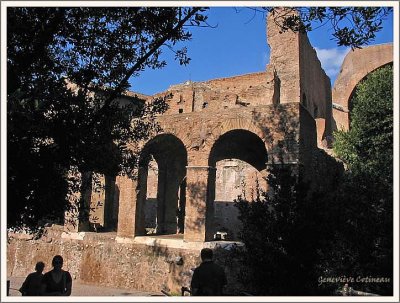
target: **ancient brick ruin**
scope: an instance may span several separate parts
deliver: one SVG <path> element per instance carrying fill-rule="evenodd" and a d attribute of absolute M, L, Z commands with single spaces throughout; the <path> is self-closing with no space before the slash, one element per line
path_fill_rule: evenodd
<path fill-rule="evenodd" d="M 282 33 L 273 22 L 269 22 L 266 30 L 270 49 L 270 62 L 262 72 L 200 82 L 188 82 L 172 86 L 156 96 L 171 94 L 168 112 L 157 118 L 163 131 L 143 145 L 137 181 L 123 176 L 102 176 L 104 190 L 90 193 L 87 197 L 92 205 L 102 205 L 94 208 L 94 215 L 99 219 L 95 222 L 109 231 L 102 233 L 89 232 L 79 226 L 55 227 L 39 240 L 22 241 L 15 238 L 8 246 L 8 275 L 26 275 L 27 265 L 42 259 L 50 264 L 51 257 L 57 253 L 63 254 L 66 265 L 75 279 L 97 284 L 158 291 L 161 284 L 169 289 L 176 289 L 188 282 L 190 268 L 197 264 L 199 251 L 202 247 L 224 247 L 230 241 L 215 241 L 218 234 L 227 240 L 238 240 L 239 223 L 233 201 L 240 193 L 251 199 L 257 188 L 267 189 L 266 178 L 268 167 L 277 163 L 303 167 L 309 180 L 324 179 L 332 168 L 325 161 L 331 147 L 333 130 L 342 126 L 348 129 L 348 102 L 355 85 L 369 72 L 393 60 L 392 45 L 385 45 L 363 49 L 367 56 L 348 55 L 332 94 L 330 82 L 305 34 L 289 32 Z M 362 62 L 355 64 L 356 58 L 376 57 L 370 63 Z M 234 282 L 234 270 L 226 266 L 230 284 Z M 175 262 L 178 258 L 184 259 L 182 263 Z M 336 106 L 332 110 L 332 96 Z M 361 73 L 353 71 L 362 67 Z"/>
<path fill-rule="evenodd" d="M 236 210 L 232 202 L 241 193 L 250 198 L 258 188 L 266 189 L 267 166 L 282 162 L 291 165 L 312 166 L 312 153 L 319 147 L 329 147 L 332 133 L 332 114 L 330 81 L 321 67 L 315 51 L 310 44 L 306 35 L 289 32 L 280 35 L 278 26 L 268 26 L 268 42 L 271 53 L 270 63 L 263 72 L 201 82 L 189 82 L 173 86 L 157 96 L 171 94 L 168 111 L 157 119 L 163 131 L 144 145 L 142 152 L 138 180 L 132 180 L 126 177 L 117 177 L 115 183 L 118 193 L 118 222 L 116 229 L 118 237 L 130 238 L 152 234 L 162 235 L 182 233 L 184 241 L 212 241 L 219 232 L 231 239 L 236 239 L 239 225 Z"/>

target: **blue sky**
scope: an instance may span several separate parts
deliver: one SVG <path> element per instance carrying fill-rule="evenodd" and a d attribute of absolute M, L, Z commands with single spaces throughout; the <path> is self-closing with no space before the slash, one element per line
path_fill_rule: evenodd
<path fill-rule="evenodd" d="M 249 73 L 263 71 L 269 60 L 269 50 L 266 39 L 266 33 L 265 16 L 243 7 L 239 8 L 227 7 L 213 7 L 208 12 L 208 22 L 217 28 L 189 28 L 193 35 L 192 40 L 184 43 L 188 50 L 188 54 L 191 60 L 188 66 L 180 66 L 178 62 L 174 60 L 174 54 L 168 49 L 164 50 L 163 57 L 167 62 L 167 66 L 160 70 L 147 69 L 137 77 L 131 79 L 131 90 L 149 95 L 166 90 L 171 85 L 181 83 L 188 80 L 195 81 L 200 81 Z M 329 25 L 320 28 L 308 33 L 309 40 L 316 50 L 323 67 L 333 83 L 340 69 L 341 64 L 349 48 L 339 47 L 332 39 L 332 31 Z M 383 24 L 383 28 L 372 44 L 377 44 L 393 42 L 393 19 L 391 15 Z"/>

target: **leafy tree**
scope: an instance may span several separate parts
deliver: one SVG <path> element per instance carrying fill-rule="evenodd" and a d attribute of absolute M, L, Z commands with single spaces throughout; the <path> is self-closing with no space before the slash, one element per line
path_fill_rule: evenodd
<path fill-rule="evenodd" d="M 388 65 L 373 72 L 357 85 L 355 93 L 351 101 L 351 126 L 348 132 L 338 131 L 335 135 L 334 151 L 337 155 L 348 167 L 348 176 L 338 195 L 338 202 L 343 205 L 342 241 L 352 246 L 352 258 L 345 262 L 341 262 L 343 270 L 352 270 L 365 276 L 385 277 L 392 278 L 393 238 L 393 71 L 392 66 Z M 392 293 L 392 283 L 370 283 L 364 287 L 369 291 L 387 295 Z"/>
<path fill-rule="evenodd" d="M 376 192 L 382 189 L 378 184 L 375 188 L 374 178 L 366 176 L 347 174 L 340 187 L 334 194 L 332 204 L 336 206 L 332 215 L 336 223 L 332 227 L 333 237 L 328 237 L 320 252 L 320 261 L 317 267 L 322 277 L 338 277 L 343 276 L 352 277 L 356 280 L 350 286 L 358 290 L 383 295 L 392 295 L 393 289 L 393 227 L 392 194 L 387 192 L 387 200 L 383 200 L 376 197 Z M 363 278 L 368 277 L 389 279 L 389 281 L 373 283 L 374 282 L 364 283 L 356 278 Z M 337 284 L 337 288 L 343 285 Z"/>
<path fill-rule="evenodd" d="M 367 76 L 367 78 L 357 85 L 355 93 L 350 102 L 351 106 L 350 110 L 351 126 L 348 132 L 340 131 L 335 134 L 335 141 L 334 150 L 338 157 L 344 161 L 353 173 L 370 175 L 376 177 L 380 183 L 392 186 L 393 174 L 393 75 L 392 66 L 388 65 L 375 71 Z"/>
<path fill-rule="evenodd" d="M 325 184 L 326 188 L 312 187 L 303 180 L 301 171 L 295 175 L 289 168 L 277 166 L 270 170 L 268 181 L 270 190 L 251 201 L 240 198 L 236 203 L 242 224 L 241 239 L 245 245 L 245 249 L 236 251 L 245 266 L 240 277 L 247 288 L 259 295 L 333 295 L 338 288 L 343 287 L 344 283 L 318 283 L 320 277 L 351 277 L 357 280 L 350 284 L 354 289 L 384 295 L 391 295 L 393 291 L 393 160 L 392 132 L 393 128 L 393 75 L 391 66 L 386 66 L 370 74 L 363 82 L 358 85 L 353 100 L 351 127 L 349 133 L 339 132 L 335 134 L 335 151 L 348 168 L 345 174 L 341 177 L 334 178 L 336 182 Z M 390 282 L 364 283 L 356 278 L 387 278 Z"/>
<path fill-rule="evenodd" d="M 236 202 L 239 212 L 239 218 L 242 223 L 240 237 L 245 245 L 244 250 L 240 249 L 236 252 L 244 265 L 240 278 L 246 288 L 258 295 L 314 295 L 320 293 L 317 284 L 318 278 L 317 265 L 320 257 L 318 253 L 325 241 L 333 233 L 329 225 L 333 218 L 328 216 L 329 208 L 328 199 L 323 199 L 324 192 L 310 192 L 309 184 L 303 180 L 302 174 L 285 165 L 277 165 L 269 171 L 268 181 L 269 187 L 269 193 L 262 193 L 254 201 L 247 201 L 240 197 Z"/>
<path fill-rule="evenodd" d="M 339 46 L 350 46 L 352 49 L 361 47 L 370 43 L 375 39 L 376 35 L 382 28 L 382 21 L 393 11 L 393 7 L 347 7 L 299 7 L 282 9 L 274 7 L 265 7 L 260 11 L 269 13 L 273 15 L 272 20 L 282 28 L 282 31 L 290 30 L 295 31 L 307 32 L 319 27 L 329 24 L 333 30 L 333 38 Z"/>
<path fill-rule="evenodd" d="M 130 100 L 126 106 L 118 102 L 125 94 L 129 78 L 136 75 L 146 67 L 160 68 L 167 64 L 159 58 L 164 45 L 172 48 L 177 42 L 190 40 L 191 35 L 184 25 L 200 25 L 206 23 L 205 8 L 147 8 L 141 7 L 119 8 L 38 8 L 10 7 L 7 11 L 7 72 L 8 166 L 8 226 L 34 226 L 45 213 L 61 217 L 66 205 L 65 193 L 77 190 L 69 185 L 66 177 L 71 170 L 82 172 L 93 171 L 113 175 L 122 172 L 132 175 L 136 162 L 135 149 L 131 145 L 145 139 L 159 129 L 153 116 L 166 110 L 165 102 L 160 98 L 146 104 L 136 96 L 126 98 Z M 183 64 L 190 62 L 185 49 L 175 50 L 177 59 Z"/>

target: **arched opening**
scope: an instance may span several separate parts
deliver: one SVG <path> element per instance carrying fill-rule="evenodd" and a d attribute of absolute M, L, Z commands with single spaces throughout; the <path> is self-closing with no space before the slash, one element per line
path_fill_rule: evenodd
<path fill-rule="evenodd" d="M 209 166 L 216 168 L 215 174 L 209 181 L 216 180 L 212 184 L 208 184 L 214 189 L 210 191 L 215 193 L 213 206 L 214 208 L 213 229 L 214 237 L 218 239 L 235 240 L 237 239 L 240 226 L 240 222 L 238 218 L 238 212 L 233 202 L 239 195 L 245 196 L 246 199 L 250 200 L 256 197 L 258 190 L 267 190 L 266 178 L 266 163 L 268 159 L 267 151 L 264 142 L 256 135 L 250 131 L 238 129 L 230 131 L 221 136 L 214 144 L 211 150 L 209 161 Z"/>
<path fill-rule="evenodd" d="M 87 198 L 90 202 L 89 215 L 90 230 L 97 232 L 112 231 L 116 231 L 118 224 L 119 191 L 115 181 L 117 177 L 91 172 L 89 177 L 91 180 L 90 192 L 88 191 Z"/>
<path fill-rule="evenodd" d="M 366 74 L 356 83 L 352 89 L 348 99 L 347 101 L 348 109 L 348 129 L 352 128 L 351 127 L 351 118 L 354 105 L 353 99 L 354 99 L 356 93 L 357 87 L 360 83 L 364 81 L 370 74 L 381 68 L 383 68 L 389 65 L 392 66 L 393 66 L 393 62 L 389 62 L 389 63 L 381 65 L 376 68 L 372 70 Z"/>
<path fill-rule="evenodd" d="M 139 188 L 136 216 L 136 231 L 137 235 L 141 235 L 145 234 L 149 235 L 184 234 L 184 221 L 186 201 L 186 179 L 187 153 L 186 149 L 182 141 L 170 133 L 157 136 L 148 142 L 143 149 L 140 157 Z"/>

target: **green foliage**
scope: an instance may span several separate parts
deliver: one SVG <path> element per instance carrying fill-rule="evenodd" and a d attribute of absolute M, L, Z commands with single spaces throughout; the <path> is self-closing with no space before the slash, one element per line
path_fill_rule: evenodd
<path fill-rule="evenodd" d="M 350 102 L 351 108 L 350 116 L 351 120 L 350 130 L 347 132 L 340 131 L 335 134 L 335 141 L 334 150 L 338 157 L 342 159 L 353 173 L 372 175 L 376 177 L 380 183 L 392 184 L 393 168 L 389 163 L 393 163 L 393 68 L 389 65 L 375 71 L 367 76 L 362 82 L 357 85 L 355 93 Z"/>
<path fill-rule="evenodd" d="M 333 295 L 345 285 L 339 281 L 335 283 L 319 283 L 321 278 L 338 277 L 382 277 L 390 279 L 390 283 L 369 283 L 355 282 L 350 284 L 354 289 L 383 295 L 391 295 L 393 290 L 392 213 L 391 204 L 384 202 L 392 200 L 377 200 L 373 198 L 378 189 L 370 185 L 373 179 L 369 178 L 356 178 L 351 175 L 345 175 L 339 179 L 338 185 L 312 192 L 300 174 L 298 178 L 286 167 L 272 169 L 268 178 L 269 192 L 264 193 L 251 202 L 241 198 L 236 201 L 242 226 L 240 238 L 245 245 L 244 249 L 238 248 L 235 253 L 243 267 L 238 277 L 248 291 L 258 295 Z"/>
<path fill-rule="evenodd" d="M 344 283 L 318 283 L 319 278 L 340 277 L 353 277 L 355 281 L 349 285 L 357 290 L 383 295 L 392 295 L 393 289 L 393 141 L 393 75 L 391 66 L 387 66 L 372 73 L 358 86 L 353 100 L 352 117 L 350 132 L 336 132 L 334 149 L 349 169 L 343 176 L 336 176 L 334 182 L 321 182 L 323 175 L 316 179 L 312 187 L 305 183 L 300 170 L 297 178 L 289 168 L 277 166 L 271 170 L 268 178 L 269 192 L 261 195 L 251 202 L 241 198 L 236 202 L 242 223 L 241 239 L 245 245 L 245 250 L 238 250 L 238 255 L 245 266 L 240 278 L 248 289 L 260 295 L 332 295 L 336 289 L 343 287 Z M 355 280 L 359 277 L 364 278 L 368 277 L 390 279 L 390 283 L 364 283 Z"/>
<path fill-rule="evenodd" d="M 329 236 L 331 232 L 327 225 L 330 221 L 326 215 L 327 206 L 322 198 L 322 193 L 310 193 L 308 185 L 289 167 L 283 165 L 272 168 L 268 177 L 269 193 L 263 193 L 253 201 L 247 201 L 240 197 L 236 202 L 240 214 L 239 218 L 243 224 L 240 236 L 246 248 L 238 251 L 240 259 L 245 266 L 240 278 L 249 290 L 259 295 L 313 295 L 318 293 L 317 284 L 318 276 L 314 269 L 318 261 L 318 250 L 321 246 L 324 238 Z"/>
<path fill-rule="evenodd" d="M 154 117 L 167 109 L 163 99 L 156 99 L 148 104 L 136 97 L 128 97 L 125 106 L 118 101 L 128 87 L 129 78 L 136 75 L 145 68 L 162 68 L 166 63 L 159 58 L 165 44 L 172 48 L 178 41 L 186 41 L 191 38 L 191 33 L 183 26 L 203 24 L 207 19 L 202 8 L 158 8 L 154 7 L 106 8 L 72 8 L 8 7 L 7 12 L 7 80 L 8 192 L 8 226 L 36 225 L 43 216 L 53 213 L 60 219 L 68 204 L 64 197 L 79 189 L 67 183 L 68 171 L 76 169 L 80 172 L 94 171 L 110 175 L 124 173 L 133 177 L 137 163 L 137 143 L 148 138 L 160 129 Z M 185 49 L 177 50 L 177 59 L 182 65 L 189 62 Z"/>
<path fill-rule="evenodd" d="M 290 8 L 283 11 L 274 7 L 270 8 L 265 8 L 266 11 L 272 13 L 274 22 L 281 26 L 283 32 L 288 30 L 306 32 L 314 29 L 329 23 L 333 31 L 333 36 L 339 46 L 349 46 L 352 48 L 359 48 L 370 43 L 375 39 L 376 33 L 382 29 L 382 20 L 390 14 L 394 9 L 390 7 L 349 7 L 302 7 Z"/>
<path fill-rule="evenodd" d="M 356 281 L 350 285 L 355 289 L 382 295 L 391 295 L 393 291 L 393 211 L 393 197 L 391 192 L 377 184 L 373 176 L 363 175 L 355 175 L 348 173 L 333 197 L 332 203 L 336 205 L 336 211 L 333 215 L 336 222 L 331 228 L 335 235 L 331 238 L 327 238 L 326 244 L 321 251 L 319 267 L 324 276 L 340 276 L 345 275 L 349 277 L 382 277 L 390 279 L 390 283 L 361 283 Z M 386 197 L 380 198 L 386 193 Z"/>
<path fill-rule="evenodd" d="M 377 70 L 367 76 L 362 82 L 357 85 L 355 93 L 351 100 L 351 108 L 350 115 L 351 121 L 350 130 L 346 132 L 340 131 L 335 133 L 334 151 L 346 164 L 349 169 L 346 180 L 337 196 L 337 202 L 341 204 L 343 208 L 342 241 L 352 245 L 353 261 L 346 262 L 339 262 L 336 257 L 331 259 L 338 263 L 341 263 L 344 269 L 352 269 L 365 275 L 372 275 L 392 278 L 393 237 L 393 68 L 388 65 Z M 381 284 L 371 283 L 366 286 L 366 290 L 382 294 L 392 294 L 392 283 Z"/>

